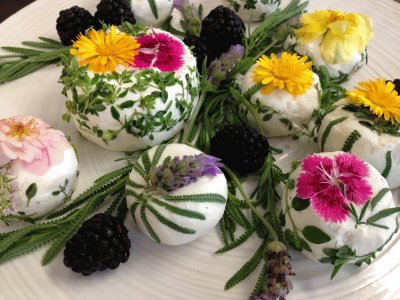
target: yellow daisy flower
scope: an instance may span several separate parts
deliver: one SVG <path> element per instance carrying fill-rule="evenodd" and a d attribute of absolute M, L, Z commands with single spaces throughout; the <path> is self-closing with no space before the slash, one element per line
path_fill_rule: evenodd
<path fill-rule="evenodd" d="M 317 10 L 317 11 L 303 15 L 300 21 L 302 27 L 294 31 L 298 42 L 301 46 L 315 41 L 321 38 L 320 49 L 324 61 L 330 64 L 345 64 L 350 62 L 353 58 L 355 53 L 363 53 L 373 35 L 372 30 L 372 22 L 370 18 L 364 14 L 354 13 L 346 13 L 342 11 L 334 10 Z"/>
<path fill-rule="evenodd" d="M 87 37 L 81 34 L 73 44 L 70 50 L 70 54 L 76 56 L 78 59 L 79 65 L 84 66 L 89 65 L 89 70 L 95 73 L 114 72 L 117 65 L 134 65 L 134 56 L 138 53 L 139 43 L 130 36 L 122 32 L 117 33 L 116 30 L 117 30 L 116 26 L 112 26 L 111 31 L 107 33 L 93 29 L 90 30 Z"/>
<path fill-rule="evenodd" d="M 358 106 L 368 107 L 371 112 L 379 117 L 384 117 L 385 121 L 389 121 L 393 124 L 400 123 L 400 97 L 395 90 L 395 86 L 391 81 L 387 82 L 383 79 L 379 79 L 374 80 L 370 80 L 367 82 L 360 82 L 358 86 L 352 91 L 347 91 L 347 99 L 352 103 Z"/>
<path fill-rule="evenodd" d="M 284 51 L 279 59 L 275 54 L 271 54 L 271 59 L 264 55 L 259 59 L 257 61 L 257 65 L 253 70 L 253 81 L 256 83 L 261 83 L 265 85 L 261 90 L 261 94 L 269 94 L 274 88 L 285 89 L 292 95 L 295 96 L 305 94 L 307 90 L 311 87 L 314 79 L 313 77 L 313 73 L 310 69 L 312 62 L 306 62 L 307 57 L 301 57 L 296 54 L 290 54 Z"/>

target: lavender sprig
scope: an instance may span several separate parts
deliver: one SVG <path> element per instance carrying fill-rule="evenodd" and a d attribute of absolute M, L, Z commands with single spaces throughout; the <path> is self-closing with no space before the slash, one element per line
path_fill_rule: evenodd
<path fill-rule="evenodd" d="M 153 185 L 153 186 L 161 188 L 166 191 L 169 192 L 176 190 L 191 183 L 196 182 L 201 176 L 215 176 L 223 172 L 218 168 L 223 166 L 223 165 L 218 158 L 200 153 L 202 154 L 186 156 L 186 155 L 181 158 L 177 156 L 173 158 L 170 162 L 166 162 L 162 165 L 154 168 L 150 171 L 150 179 Z"/>
<path fill-rule="evenodd" d="M 178 9 L 180 12 L 182 16 L 181 25 L 187 35 L 200 36 L 201 28 L 201 16 L 200 9 L 198 9 L 192 4 L 187 0 L 174 0 L 174 8 Z"/>

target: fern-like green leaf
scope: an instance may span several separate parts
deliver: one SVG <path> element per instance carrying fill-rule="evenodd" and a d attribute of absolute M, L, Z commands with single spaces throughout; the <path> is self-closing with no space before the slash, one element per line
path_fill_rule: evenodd
<path fill-rule="evenodd" d="M 142 154 L 141 158 L 144 168 L 145 173 L 148 174 L 150 172 L 151 164 L 151 160 L 149 156 L 148 151 L 146 151 Z"/>
<path fill-rule="evenodd" d="M 185 209 L 169 204 L 154 197 L 152 197 L 151 200 L 158 205 L 175 214 L 183 216 L 189 218 L 197 219 L 201 220 L 205 220 L 206 218 L 204 215 L 196 211 Z"/>
<path fill-rule="evenodd" d="M 392 168 L 392 151 L 387 151 L 386 156 L 386 164 L 385 168 L 382 173 L 382 175 L 385 179 L 388 176 Z"/>
<path fill-rule="evenodd" d="M 130 189 L 126 189 L 125 194 L 126 192 L 126 196 L 131 196 L 137 199 L 141 196 L 140 195 L 134 191 Z"/>
<path fill-rule="evenodd" d="M 261 83 L 257 83 L 247 90 L 245 92 L 243 95 L 246 99 L 249 99 L 257 92 L 262 88 L 262 84 Z"/>
<path fill-rule="evenodd" d="M 146 188 L 144 187 L 146 186 L 137 183 L 133 181 L 129 178 L 128 178 L 126 183 L 128 187 L 129 186 L 133 188 L 142 189 Z"/>
<path fill-rule="evenodd" d="M 153 168 L 157 166 L 161 157 L 161 156 L 165 150 L 165 149 L 167 145 L 163 144 L 158 146 L 153 156 L 153 158 L 151 162 L 151 168 Z"/>
<path fill-rule="evenodd" d="M 33 48 L 48 49 L 58 49 L 62 47 L 63 47 L 63 45 L 45 42 L 29 41 L 23 41 L 22 44 L 26 46 L 35 47 Z"/>
<path fill-rule="evenodd" d="M 15 47 L 9 47 L 5 46 L 0 48 L 6 51 L 18 54 L 21 54 L 25 56 L 34 56 L 43 53 L 45 53 L 45 51 L 37 50 L 29 48 Z"/>
<path fill-rule="evenodd" d="M 155 241 L 159 243 L 162 241 L 160 239 L 152 227 L 147 218 L 146 213 L 146 208 L 143 204 L 140 209 L 140 216 L 142 221 L 146 228 L 146 229 L 150 235 L 153 239 Z"/>
<path fill-rule="evenodd" d="M 226 202 L 225 198 L 219 194 L 199 194 L 195 195 L 191 195 L 173 196 L 165 196 L 165 199 L 169 201 L 176 202 L 205 202 L 216 203 L 220 203 L 222 204 Z"/>
<path fill-rule="evenodd" d="M 43 37 L 39 37 L 40 40 L 44 42 L 49 44 L 58 45 L 60 47 L 64 47 L 64 45 L 59 41 L 49 38 Z"/>
<path fill-rule="evenodd" d="M 323 133 L 321 140 L 321 152 L 324 152 L 324 149 L 326 141 L 330 133 L 330 132 L 334 126 L 344 121 L 348 118 L 347 116 L 343 116 L 343 117 L 337 119 L 330 122 Z"/>
<path fill-rule="evenodd" d="M 344 144 L 342 148 L 342 151 L 347 152 L 351 152 L 351 150 L 356 141 L 360 138 L 361 138 L 361 134 L 356 130 L 353 130 L 351 134 L 349 135 Z"/>
<path fill-rule="evenodd" d="M 148 204 L 144 204 L 143 206 L 144 206 L 156 217 L 159 222 L 176 231 L 186 234 L 195 234 L 196 232 L 195 230 L 185 227 L 183 227 L 168 219 L 159 213 L 155 208 Z"/>
<path fill-rule="evenodd" d="M 103 184 L 109 181 L 118 177 L 123 177 L 127 175 L 131 172 L 132 168 L 132 166 L 126 166 L 101 176 L 94 181 L 94 184 Z"/>
<path fill-rule="evenodd" d="M 225 290 L 227 290 L 231 288 L 239 283 L 248 277 L 256 268 L 260 262 L 263 258 L 264 253 L 266 246 L 266 242 L 264 241 L 257 250 L 254 254 L 240 269 L 240 270 L 235 273 L 227 282 L 225 286 Z"/>
<path fill-rule="evenodd" d="M 114 197 L 114 199 L 109 207 L 105 212 L 107 214 L 108 214 L 112 215 L 115 210 L 118 206 L 124 197 L 125 195 L 124 193 L 120 193 Z"/>
<path fill-rule="evenodd" d="M 135 163 L 132 168 L 147 182 L 148 180 L 148 176 L 146 176 L 146 173 L 142 166 L 138 163 Z"/>
<path fill-rule="evenodd" d="M 241 211 L 240 208 L 236 207 L 232 202 L 228 202 L 226 208 L 227 211 L 230 217 L 240 226 L 247 229 L 253 226 L 251 224 L 245 216 Z"/>
<path fill-rule="evenodd" d="M 137 223 L 135 215 L 136 211 L 136 209 L 140 206 L 140 202 L 135 202 L 131 205 L 130 210 L 130 211 L 135 223 Z"/>
<path fill-rule="evenodd" d="M 223 253 L 233 249 L 241 245 L 245 242 L 253 235 L 257 228 L 260 224 L 260 222 L 257 223 L 250 228 L 248 229 L 238 238 L 230 243 L 226 243 L 226 245 L 217 250 L 216 253 Z"/>
<path fill-rule="evenodd" d="M 266 265 L 264 265 L 260 273 L 255 286 L 253 290 L 252 295 L 260 295 L 264 290 L 266 285 L 267 277 L 267 269 Z"/>
<path fill-rule="evenodd" d="M 225 245 L 229 244 L 228 233 L 228 231 L 226 223 L 226 214 L 224 214 L 219 223 L 220 230 L 221 236 L 221 237 Z"/>

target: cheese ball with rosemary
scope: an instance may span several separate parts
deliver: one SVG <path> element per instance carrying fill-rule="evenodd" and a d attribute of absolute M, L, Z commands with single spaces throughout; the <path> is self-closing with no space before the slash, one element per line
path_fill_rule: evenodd
<path fill-rule="evenodd" d="M 18 219 L 27 220 L 45 215 L 69 200 L 75 188 L 79 172 L 77 159 L 74 149 L 61 131 L 53 129 L 40 119 L 32 116 L 17 116 L 0 120 L 0 219 L 5 221 Z"/>
<path fill-rule="evenodd" d="M 371 20 L 368 16 L 358 13 L 348 13 L 336 10 L 318 10 L 314 12 L 304 14 L 300 20 L 300 28 L 294 30 L 294 36 L 287 41 L 292 49 L 301 55 L 305 55 L 310 56 L 313 62 L 316 67 L 325 66 L 332 77 L 337 78 L 351 73 L 360 68 L 367 61 L 367 46 L 373 35 L 372 30 L 373 25 Z"/>
<path fill-rule="evenodd" d="M 370 263 L 375 256 L 391 239 L 396 232 L 398 223 L 397 217 L 399 209 L 395 209 L 395 203 L 387 182 L 376 169 L 353 154 L 341 152 L 329 152 L 309 155 L 303 161 L 290 175 L 289 180 L 282 197 L 282 213 L 285 217 L 284 230 L 287 242 L 309 258 L 324 263 L 334 263 L 344 259 L 343 263 Z"/>
<path fill-rule="evenodd" d="M 251 2 L 240 0 L 224 0 L 226 6 L 231 6 L 231 8 L 235 10 L 240 17 L 245 23 L 262 21 L 265 17 L 277 10 L 280 4 L 281 0 L 256 0 Z"/>
<path fill-rule="evenodd" d="M 109 150 L 122 151 L 134 151 L 157 145 L 174 137 L 182 128 L 198 99 L 199 89 L 199 79 L 196 67 L 196 60 L 187 47 L 174 36 L 162 30 L 146 29 L 136 25 L 132 25 L 134 29 L 122 27 L 118 29 L 114 26 L 105 31 L 91 29 L 86 36 L 82 36 L 71 46 L 71 57 L 63 71 L 61 80 L 64 85 L 64 93 L 67 97 L 65 120 L 72 119 L 80 133 L 89 140 Z M 123 30 L 131 32 L 135 29 L 133 35 L 123 32 Z M 88 58 L 88 51 L 92 56 Z"/>
<path fill-rule="evenodd" d="M 251 126 L 256 128 L 261 126 L 263 133 L 266 137 L 273 137 L 293 135 L 308 129 L 309 124 L 312 118 L 313 112 L 319 108 L 319 77 L 310 70 L 311 62 L 306 62 L 307 58 L 284 52 L 279 57 L 272 53 L 270 58 L 263 56 L 247 71 L 242 80 L 241 86 L 242 94 L 253 90 L 250 100 L 252 104 L 252 108 L 248 113 L 248 120 Z"/>
<path fill-rule="evenodd" d="M 151 1 L 145 0 L 130 0 L 130 6 L 132 11 L 138 23 L 147 26 L 160 27 L 167 20 L 170 15 L 173 8 L 173 0 L 155 0 Z"/>
<path fill-rule="evenodd" d="M 222 165 L 217 158 L 206 155 L 200 151 L 183 144 L 169 144 L 154 147 L 144 152 L 133 167 L 126 186 L 127 203 L 134 221 L 142 233 L 159 243 L 171 245 L 179 245 L 188 243 L 206 234 L 216 226 L 224 213 L 228 191 L 226 178 L 219 168 Z"/>
<path fill-rule="evenodd" d="M 348 92 L 347 98 L 340 101 L 335 105 L 335 109 L 324 116 L 318 131 L 318 139 L 321 151 L 335 151 L 342 150 L 355 154 L 375 167 L 387 180 L 390 188 L 396 188 L 400 186 L 400 114 L 393 118 L 393 122 L 389 119 L 385 120 L 386 116 L 390 117 L 391 111 L 391 107 L 398 105 L 400 108 L 400 98 L 394 90 L 394 85 L 382 79 L 378 79 L 374 81 L 364 82 L 356 90 Z M 384 111 L 384 115 L 379 116 L 376 112 L 381 109 Z"/>

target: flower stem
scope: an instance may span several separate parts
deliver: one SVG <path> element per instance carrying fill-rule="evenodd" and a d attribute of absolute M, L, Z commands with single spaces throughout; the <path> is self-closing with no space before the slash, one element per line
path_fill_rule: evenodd
<path fill-rule="evenodd" d="M 207 93 L 206 92 L 202 92 L 199 98 L 197 105 L 196 105 L 192 114 L 189 120 L 185 129 L 184 130 L 183 135 L 181 141 L 182 144 L 189 142 L 188 140 L 191 133 L 197 117 L 203 104 Z"/>
<path fill-rule="evenodd" d="M 272 226 L 260 213 L 255 207 L 252 203 L 247 194 L 244 190 L 239 180 L 232 170 L 231 171 L 228 167 L 224 166 L 224 169 L 232 179 L 239 190 L 246 204 L 251 210 L 260 220 L 265 226 L 269 232 L 271 234 L 274 241 L 279 241 L 278 237 L 275 231 Z"/>

